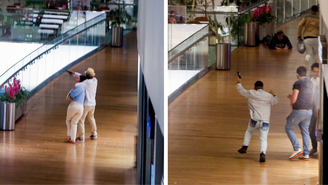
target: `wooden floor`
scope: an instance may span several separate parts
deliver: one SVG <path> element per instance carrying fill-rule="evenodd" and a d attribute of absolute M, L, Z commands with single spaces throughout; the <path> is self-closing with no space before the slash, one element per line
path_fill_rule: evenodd
<path fill-rule="evenodd" d="M 65 142 L 66 134 L 66 112 L 69 102 L 65 100 L 67 92 L 74 87 L 75 80 L 66 73 L 61 75 L 42 89 L 28 101 L 28 108 L 25 116 L 17 122 L 15 131 L 0 131 L 0 154 L 0 184 L 134 184 L 133 170 L 135 155 L 134 137 L 137 133 L 137 69 L 138 65 L 137 58 L 137 49 L 136 32 L 130 32 L 124 39 L 124 48 L 114 48 L 108 47 L 74 66 L 71 70 L 82 73 L 89 67 L 94 68 L 98 79 L 97 102 L 95 116 L 98 129 L 98 140 L 92 140 L 86 139 L 85 143 L 70 144 Z M 86 120 L 86 137 L 90 136 L 91 130 L 88 122 Z"/>
<path fill-rule="evenodd" d="M 232 65 L 231 70 L 225 71 L 212 70 L 188 89 L 168 106 L 168 168 L 169 184 L 200 184 L 213 185 L 222 184 L 226 185 L 247 184 L 253 184 L 270 185 L 274 184 L 285 185 L 297 184 L 302 185 L 315 185 L 318 181 L 318 156 L 316 155 L 308 161 L 289 161 L 289 157 L 294 150 L 284 130 L 287 115 L 292 111 L 286 95 L 292 92 L 292 86 L 296 80 L 296 68 L 303 64 L 305 56 L 298 53 L 296 49 L 297 28 L 300 18 L 276 28 L 283 30 L 290 39 L 294 47 L 292 51 L 285 51 L 269 50 L 267 46 L 251 47 L 240 47 L 232 52 Z M 248 149 L 247 154 L 240 154 L 236 151 L 242 146 L 244 136 L 250 116 L 246 99 L 238 93 L 235 87 L 238 69 L 241 73 L 243 86 L 247 89 L 252 89 L 255 81 L 260 80 L 264 82 L 264 89 L 268 91 L 272 89 L 280 99 L 280 103 L 272 107 L 270 132 L 268 138 L 268 148 L 265 163 L 259 163 L 260 141 L 258 133 L 254 133 Z M 300 132 L 297 127 L 295 131 L 302 144 Z"/>

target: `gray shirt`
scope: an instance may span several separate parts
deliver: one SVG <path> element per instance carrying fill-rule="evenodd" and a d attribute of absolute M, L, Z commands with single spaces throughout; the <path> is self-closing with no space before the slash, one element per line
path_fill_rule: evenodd
<path fill-rule="evenodd" d="M 293 86 L 293 90 L 295 89 L 299 90 L 299 93 L 296 101 L 293 105 L 293 109 L 296 110 L 308 110 L 312 109 L 313 104 L 312 100 L 313 90 L 313 83 L 308 79 L 306 77 L 295 82 Z"/>

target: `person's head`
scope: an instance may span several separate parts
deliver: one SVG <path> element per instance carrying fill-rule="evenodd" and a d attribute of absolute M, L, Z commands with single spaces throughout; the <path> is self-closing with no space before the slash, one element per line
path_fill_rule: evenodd
<path fill-rule="evenodd" d="M 263 89 L 263 82 L 261 81 L 256 81 L 254 85 L 254 89 L 256 90 L 261 89 Z"/>
<path fill-rule="evenodd" d="M 87 79 L 86 75 L 78 75 L 76 78 L 76 83 L 82 82 Z"/>
<path fill-rule="evenodd" d="M 87 79 L 90 79 L 94 77 L 95 75 L 94 69 L 92 68 L 88 68 L 86 72 L 85 70 L 85 72 Z"/>
<path fill-rule="evenodd" d="M 284 35 L 283 31 L 279 30 L 281 31 L 278 31 L 276 35 L 277 35 L 278 40 L 282 41 L 281 40 L 283 39 Z"/>
<path fill-rule="evenodd" d="M 300 66 L 299 68 L 298 66 L 296 73 L 297 71 L 297 78 L 307 77 L 306 76 L 306 68 L 304 66 Z"/>
<path fill-rule="evenodd" d="M 311 70 L 314 78 L 318 78 L 319 76 L 319 63 L 313 63 L 311 67 Z"/>
<path fill-rule="evenodd" d="M 171 16 L 172 15 L 176 15 L 176 12 L 172 10 L 173 11 L 170 11 Z"/>
<path fill-rule="evenodd" d="M 311 8 L 311 13 L 316 14 L 318 13 L 319 9 L 317 5 L 313 5 Z"/>

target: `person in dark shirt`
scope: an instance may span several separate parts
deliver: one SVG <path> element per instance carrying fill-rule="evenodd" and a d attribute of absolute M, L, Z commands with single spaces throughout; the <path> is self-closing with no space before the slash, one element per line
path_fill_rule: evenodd
<path fill-rule="evenodd" d="M 283 31 L 278 31 L 272 39 L 269 45 L 270 50 L 271 49 L 275 49 L 279 50 L 284 49 L 292 49 L 292 45 L 291 45 L 290 41 L 287 36 L 284 35 Z"/>
<path fill-rule="evenodd" d="M 310 143 L 309 130 L 310 123 L 312 115 L 312 111 L 313 103 L 312 99 L 313 91 L 313 84 L 310 80 L 306 78 L 306 69 L 303 65 L 297 68 L 297 77 L 298 81 L 295 82 L 293 86 L 293 94 L 288 94 L 287 98 L 291 100 L 292 111 L 286 119 L 287 123 L 286 122 L 285 130 L 290 140 L 294 150 L 293 154 L 288 158 L 291 160 L 299 157 L 300 160 L 309 160 L 309 152 L 310 154 L 309 147 Z M 303 141 L 304 154 L 301 148 L 294 130 L 298 125 L 300 129 Z M 299 155 L 303 154 L 303 156 Z"/>

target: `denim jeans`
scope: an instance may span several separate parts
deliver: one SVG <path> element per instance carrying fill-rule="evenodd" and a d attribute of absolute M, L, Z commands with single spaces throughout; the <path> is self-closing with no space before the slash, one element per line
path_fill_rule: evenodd
<path fill-rule="evenodd" d="M 305 155 L 309 155 L 309 146 L 310 142 L 309 131 L 309 127 L 311 119 L 312 114 L 312 110 L 304 111 L 297 110 L 293 110 L 286 118 L 287 122 L 285 128 L 285 130 L 293 146 L 294 151 L 297 151 L 300 147 L 296 134 L 294 133 L 294 129 L 297 125 L 300 128 L 303 142 L 303 154 Z"/>
<path fill-rule="evenodd" d="M 253 133 L 258 129 L 259 131 L 259 135 L 261 142 L 261 153 L 262 151 L 265 155 L 266 154 L 267 146 L 267 138 L 269 130 L 270 125 L 268 121 L 258 121 L 251 119 L 250 119 L 248 127 L 245 134 L 243 146 L 248 146 L 251 139 Z"/>

